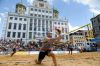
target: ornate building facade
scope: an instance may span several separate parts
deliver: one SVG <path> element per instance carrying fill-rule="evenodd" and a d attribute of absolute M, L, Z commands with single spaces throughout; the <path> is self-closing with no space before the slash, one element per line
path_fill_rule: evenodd
<path fill-rule="evenodd" d="M 64 34 L 69 32 L 68 23 L 68 21 L 67 20 L 59 19 L 59 11 L 58 11 L 51 7 L 47 1 L 43 0 L 35 0 L 32 5 L 31 5 L 27 7 L 25 6 L 21 3 L 16 4 L 16 8 L 15 12 L 11 13 L 13 12 L 8 12 L 8 13 L 5 23 L 4 35 L 4 39 L 10 39 L 12 40 L 21 39 L 26 43 L 30 41 L 34 41 L 32 40 L 36 41 L 44 39 L 42 38 L 46 36 L 46 32 L 48 32 L 49 31 L 52 35 L 52 37 L 55 37 L 55 28 L 58 28 L 62 30 L 63 39 L 61 40 L 66 41 L 68 40 L 68 35 L 66 35 Z"/>

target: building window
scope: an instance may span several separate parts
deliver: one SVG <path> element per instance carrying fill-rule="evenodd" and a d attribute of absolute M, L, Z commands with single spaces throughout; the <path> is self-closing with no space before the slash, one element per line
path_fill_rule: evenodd
<path fill-rule="evenodd" d="M 41 12 L 41 10 L 38 11 Z"/>
<path fill-rule="evenodd" d="M 62 39 L 64 39 L 64 35 L 62 35 Z"/>
<path fill-rule="evenodd" d="M 97 21 L 98 19 L 98 23 L 100 23 L 100 18 L 98 16 Z"/>
<path fill-rule="evenodd" d="M 42 30 L 40 29 L 42 28 L 38 27 L 38 31 Z"/>
<path fill-rule="evenodd" d="M 44 28 L 45 22 L 45 20 L 42 20 L 42 25 Z"/>
<path fill-rule="evenodd" d="M 89 45 L 89 43 L 86 44 Z"/>
<path fill-rule="evenodd" d="M 46 20 L 46 27 L 48 27 L 48 20 Z"/>
<path fill-rule="evenodd" d="M 15 20 L 17 20 L 17 17 L 15 17 Z"/>
<path fill-rule="evenodd" d="M 37 29 L 36 26 L 37 28 L 37 19 L 34 19 L 34 31 L 38 30 Z"/>
<path fill-rule="evenodd" d="M 13 20 L 13 17 L 10 17 L 10 20 Z"/>
<path fill-rule="evenodd" d="M 30 19 L 30 22 L 33 22 L 33 19 Z"/>
<path fill-rule="evenodd" d="M 41 11 L 44 12 L 44 10 Z"/>
<path fill-rule="evenodd" d="M 7 37 L 10 37 L 11 33 L 12 32 L 7 32 Z"/>
<path fill-rule="evenodd" d="M 30 26 L 29 30 L 32 30 L 32 24 L 33 26 L 32 22 L 30 22 Z"/>
<path fill-rule="evenodd" d="M 29 32 L 29 39 L 32 39 L 32 32 Z"/>
<path fill-rule="evenodd" d="M 31 8 L 31 11 L 33 11 L 33 8 Z"/>
<path fill-rule="evenodd" d="M 42 15 L 42 18 L 44 18 L 44 15 Z"/>
<path fill-rule="evenodd" d="M 48 13 L 48 11 L 45 12 Z"/>
<path fill-rule="evenodd" d="M 36 27 L 34 27 L 34 31 L 36 31 Z"/>
<path fill-rule="evenodd" d="M 12 25 L 12 23 L 9 23 L 8 29 L 11 29 Z"/>
<path fill-rule="evenodd" d="M 60 25 L 59 21 L 58 24 L 59 25 Z"/>
<path fill-rule="evenodd" d="M 49 30 L 47 26 L 46 28 L 46 32 L 50 31 Z"/>
<path fill-rule="evenodd" d="M 42 31 L 45 31 L 45 28 L 42 28 Z"/>
<path fill-rule="evenodd" d="M 45 36 L 45 33 L 42 33 L 43 36 Z"/>
<path fill-rule="evenodd" d="M 45 17 L 48 18 L 48 16 Z"/>
<path fill-rule="evenodd" d="M 30 25 L 29 30 L 32 30 L 32 26 L 31 27 Z"/>
<path fill-rule="evenodd" d="M 22 18 L 19 18 L 20 21 L 22 21 Z"/>
<path fill-rule="evenodd" d="M 52 21 L 50 21 L 50 30 L 52 33 Z"/>
<path fill-rule="evenodd" d="M 26 24 L 23 24 L 23 30 L 26 30 Z"/>
<path fill-rule="evenodd" d="M 65 23 L 60 23 L 63 25 Z"/>
<path fill-rule="evenodd" d="M 36 17 L 37 17 L 37 14 L 33 15 Z"/>
<path fill-rule="evenodd" d="M 22 24 L 20 22 L 18 29 L 21 30 L 21 28 Z"/>
<path fill-rule="evenodd" d="M 16 29 L 17 25 L 17 23 L 14 23 L 14 28 L 12 29 Z"/>
<path fill-rule="evenodd" d="M 49 11 L 49 13 L 52 13 L 52 11 Z"/>
<path fill-rule="evenodd" d="M 30 27 L 32 27 L 32 22 L 30 22 Z"/>
<path fill-rule="evenodd" d="M 37 19 L 34 19 L 34 25 L 37 25 Z"/>
<path fill-rule="evenodd" d="M 24 18 L 24 21 L 26 21 L 26 18 Z"/>
<path fill-rule="evenodd" d="M 21 32 L 18 32 L 18 33 L 17 37 L 20 38 L 21 34 Z"/>
<path fill-rule="evenodd" d="M 48 24 L 48 20 L 46 20 L 46 31 L 48 31 L 48 26 L 49 28 Z"/>
<path fill-rule="evenodd" d="M 42 26 L 41 25 L 41 20 L 39 18 L 38 23 L 38 27 Z"/>
<path fill-rule="evenodd" d="M 16 32 L 13 32 L 12 37 L 15 38 L 16 34 Z"/>
<path fill-rule="evenodd" d="M 24 32 L 22 36 L 24 39 L 26 37 Z"/>
<path fill-rule="evenodd" d="M 67 28 L 65 28 L 65 32 L 67 33 Z"/>
<path fill-rule="evenodd" d="M 37 11 L 37 9 L 34 10 Z"/>
<path fill-rule="evenodd" d="M 66 35 L 66 39 L 68 39 L 68 35 Z"/>
<path fill-rule="evenodd" d="M 52 16 L 49 17 L 52 18 Z"/>
<path fill-rule="evenodd" d="M 99 32 L 100 30 L 100 25 L 99 27 Z"/>
<path fill-rule="evenodd" d="M 33 16 L 33 14 L 30 14 L 30 16 Z"/>
<path fill-rule="evenodd" d="M 42 36 L 40 35 L 42 34 L 38 33 L 37 32 L 38 36 Z"/>
<path fill-rule="evenodd" d="M 38 17 L 41 17 L 41 15 L 38 15 Z"/>

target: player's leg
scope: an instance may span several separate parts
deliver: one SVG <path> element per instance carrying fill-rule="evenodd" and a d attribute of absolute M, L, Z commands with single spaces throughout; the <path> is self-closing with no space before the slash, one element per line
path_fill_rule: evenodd
<path fill-rule="evenodd" d="M 16 53 L 16 49 L 14 47 L 12 54 L 11 52 L 11 57 Z"/>
<path fill-rule="evenodd" d="M 11 52 L 11 58 L 15 53 L 17 52 L 13 52 L 12 54 Z"/>
<path fill-rule="evenodd" d="M 41 64 L 42 61 L 45 57 L 45 52 L 40 51 L 38 56 L 38 60 L 35 60 L 36 65 L 37 64 Z"/>
<path fill-rule="evenodd" d="M 49 55 L 47 56 L 51 57 L 52 57 L 52 58 L 54 65 L 55 66 L 57 66 L 56 58 L 54 53 L 51 52 L 47 54 Z"/>

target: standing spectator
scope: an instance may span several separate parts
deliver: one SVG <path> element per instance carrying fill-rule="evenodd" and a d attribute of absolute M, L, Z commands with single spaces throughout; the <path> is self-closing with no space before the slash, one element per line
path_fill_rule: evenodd
<path fill-rule="evenodd" d="M 68 48 L 69 54 L 71 54 L 72 56 L 73 46 L 71 43 L 68 43 Z"/>
<path fill-rule="evenodd" d="M 38 43 L 39 45 L 40 48 L 42 45 L 42 43 L 40 39 Z"/>
<path fill-rule="evenodd" d="M 16 52 L 16 45 L 14 45 L 12 50 L 13 52 L 11 54 L 11 58 Z"/>

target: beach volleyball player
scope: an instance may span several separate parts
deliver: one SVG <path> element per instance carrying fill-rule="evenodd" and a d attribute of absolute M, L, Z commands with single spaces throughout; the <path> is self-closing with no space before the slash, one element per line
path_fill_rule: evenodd
<path fill-rule="evenodd" d="M 55 66 L 57 66 L 56 58 L 54 53 L 52 52 L 53 48 L 52 50 L 53 46 L 53 45 L 55 42 L 59 42 L 61 39 L 61 34 L 60 36 L 61 32 L 59 29 L 55 29 L 56 31 L 57 37 L 56 38 L 52 38 L 51 34 L 49 33 L 51 32 L 47 32 L 47 37 L 43 40 L 42 47 L 40 49 L 39 56 L 38 54 L 38 58 L 39 59 L 35 60 L 36 64 L 41 64 L 41 63 L 45 56 L 48 56 L 52 58 L 54 65 Z"/>

